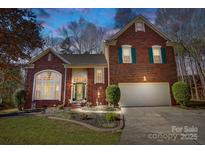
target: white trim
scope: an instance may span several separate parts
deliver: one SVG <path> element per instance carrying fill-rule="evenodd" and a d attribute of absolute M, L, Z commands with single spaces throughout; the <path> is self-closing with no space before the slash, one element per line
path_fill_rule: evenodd
<path fill-rule="evenodd" d="M 148 19 L 141 15 L 136 16 L 131 22 L 130 22 L 125 26 L 118 32 L 115 34 L 108 40 L 106 41 L 110 42 L 116 39 L 122 34 L 131 26 L 136 22 L 139 21 L 144 22 L 144 24 L 145 24 L 150 28 L 156 32 L 158 34 L 165 39 L 165 40 L 170 41 L 170 40 L 167 35 L 159 30 L 156 26 L 151 23 Z"/>
<path fill-rule="evenodd" d="M 40 58 L 44 56 L 50 52 L 52 53 L 64 62 L 68 64 L 70 64 L 70 62 L 65 59 L 54 51 L 53 49 L 49 48 L 39 54 L 35 57 L 31 59 L 31 61 L 27 64 L 31 64 L 35 62 L 40 59 Z"/>
<path fill-rule="evenodd" d="M 153 55 L 152 53 L 153 57 L 153 63 L 156 64 L 162 64 L 162 59 L 161 46 L 159 45 L 153 45 L 152 47 L 152 51 Z M 159 50 L 160 56 L 160 63 L 156 63 L 154 57 L 154 49 L 159 49 L 160 51 Z"/>
<path fill-rule="evenodd" d="M 107 63 L 107 76 L 106 77 L 108 81 L 108 85 L 110 85 L 110 77 L 109 79 L 110 75 L 110 71 L 109 68 L 110 70 L 109 56 L 109 45 L 106 45 L 105 40 L 103 43 L 103 47 L 104 51 L 103 51 L 105 55 Z"/>
<path fill-rule="evenodd" d="M 131 48 L 133 46 L 131 45 L 121 45 L 122 48 Z"/>
<path fill-rule="evenodd" d="M 32 101 L 39 100 L 57 100 L 61 101 L 61 97 L 62 87 L 62 74 L 59 72 L 55 70 L 50 69 L 46 69 L 35 73 L 34 75 L 33 82 L 33 86 L 32 97 Z M 59 98 L 57 99 L 35 99 L 35 94 L 36 80 L 36 76 L 41 73 L 46 72 L 48 71 L 51 71 L 59 74 L 60 76 L 60 81 L 59 90 L 60 88 L 59 92 L 60 94 L 59 93 Z"/>
<path fill-rule="evenodd" d="M 72 65 L 66 64 L 64 64 L 64 67 L 67 68 L 87 68 L 85 69 L 89 68 L 100 67 L 108 67 L 108 65 L 106 64 L 86 64 L 74 65 L 70 64 Z"/>
<path fill-rule="evenodd" d="M 84 84 L 85 88 L 84 86 L 85 90 L 84 88 L 84 96 L 86 100 L 88 99 L 87 96 L 87 83 L 85 82 L 81 82 L 77 83 L 79 82 L 76 82 L 72 83 L 72 95 L 71 102 L 73 103 L 77 103 L 80 101 L 78 100 L 73 101 L 74 96 L 73 98 L 74 95 L 75 97 L 75 93 L 76 91 L 73 86 L 75 85 L 73 84 Z M 75 86 L 75 88 L 76 88 L 76 87 Z M 74 89 L 74 90 L 73 91 L 73 89 Z"/>
<path fill-rule="evenodd" d="M 140 32 L 145 32 L 145 23 L 141 21 L 136 21 L 135 24 L 135 32 L 142 31 Z M 139 23 L 143 24 L 142 25 L 142 30 L 138 30 L 136 25 Z"/>
<path fill-rule="evenodd" d="M 123 45 L 121 46 L 122 48 L 122 59 L 123 63 L 132 63 L 132 46 L 130 45 Z M 130 58 L 130 62 L 125 62 L 124 59 L 124 53 L 123 49 L 130 49 L 130 54 L 129 52 Z"/>
<path fill-rule="evenodd" d="M 153 45 L 152 48 L 161 48 L 161 46 L 159 45 Z"/>
<path fill-rule="evenodd" d="M 75 92 L 74 87 L 73 87 L 75 83 L 79 83 L 78 82 L 74 82 L 74 80 L 73 79 L 76 73 L 74 73 L 75 71 L 75 69 L 72 69 L 71 85 L 71 99 L 70 97 L 71 101 L 71 102 L 75 102 L 77 101 L 73 101 L 74 96 L 73 98 L 74 95 L 75 97 Z M 86 82 L 83 82 L 81 83 L 85 83 L 85 96 L 87 100 L 87 91 L 88 77 L 88 73 L 87 69 L 82 68 L 78 68 L 76 69 L 81 69 L 81 71 L 85 74 L 86 78 Z"/>
<path fill-rule="evenodd" d="M 71 96 L 69 104 L 70 103 L 73 101 L 73 83 L 71 83 Z"/>
<path fill-rule="evenodd" d="M 65 104 L 66 96 L 66 88 L 67 74 L 67 68 L 65 68 L 65 72 L 64 81 L 64 93 L 63 104 Z"/>
<path fill-rule="evenodd" d="M 102 67 L 95 67 L 94 70 L 94 84 L 100 83 L 104 84 L 105 83 L 104 79 L 105 81 L 104 77 L 105 79 L 104 75 L 105 77 L 104 71 L 105 73 L 104 69 L 106 68 Z M 102 69 L 102 82 L 96 82 L 96 73 L 97 69 Z"/>

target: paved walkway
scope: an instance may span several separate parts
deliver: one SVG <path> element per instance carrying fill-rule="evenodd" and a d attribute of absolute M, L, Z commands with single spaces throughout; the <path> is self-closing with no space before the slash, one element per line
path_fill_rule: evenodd
<path fill-rule="evenodd" d="M 125 127 L 122 132 L 120 144 L 205 144 L 205 110 L 198 109 L 194 110 L 187 110 L 176 107 L 138 107 L 134 108 L 122 108 L 125 115 Z M 190 130 L 192 132 L 186 132 Z"/>

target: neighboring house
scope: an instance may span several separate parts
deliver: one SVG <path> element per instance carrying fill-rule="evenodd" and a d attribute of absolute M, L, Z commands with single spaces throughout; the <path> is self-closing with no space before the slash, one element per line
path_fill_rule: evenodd
<path fill-rule="evenodd" d="M 113 84 L 118 84 L 121 90 L 121 97 L 120 104 L 123 106 L 147 106 L 172 105 L 176 104 L 171 93 L 171 85 L 177 81 L 177 76 L 174 52 L 169 39 L 152 24 L 147 19 L 142 16 L 138 16 L 123 28 L 109 40 L 104 42 L 104 54 L 64 55 L 58 54 L 51 50 L 50 48 L 31 60 L 27 72 L 27 99 L 26 108 L 36 107 L 51 106 L 65 103 L 76 104 L 85 100 L 92 103 L 94 105 L 107 104 L 105 97 L 105 90 L 108 85 Z"/>

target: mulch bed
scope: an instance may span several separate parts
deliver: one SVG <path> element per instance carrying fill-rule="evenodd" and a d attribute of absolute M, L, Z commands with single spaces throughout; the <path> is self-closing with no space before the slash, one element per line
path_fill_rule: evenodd
<path fill-rule="evenodd" d="M 107 114 L 103 113 L 84 113 L 72 112 L 68 112 L 70 111 L 65 112 L 61 111 L 63 112 L 60 112 L 56 114 L 55 114 L 51 116 L 63 118 L 71 120 L 75 120 L 81 122 L 91 125 L 95 127 L 102 128 L 114 128 L 119 126 L 120 124 L 120 116 L 119 114 L 116 120 L 111 122 L 106 120 L 105 115 Z"/>

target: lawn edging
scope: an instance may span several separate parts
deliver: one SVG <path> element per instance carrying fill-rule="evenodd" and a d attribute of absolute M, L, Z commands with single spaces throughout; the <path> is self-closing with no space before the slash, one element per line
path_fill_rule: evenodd
<path fill-rule="evenodd" d="M 86 127 L 95 131 L 106 132 L 120 132 L 124 127 L 124 116 L 122 113 L 120 116 L 120 125 L 118 127 L 114 128 L 100 128 L 93 126 L 89 124 L 84 123 L 79 121 L 67 119 L 57 117 L 49 116 L 48 117 L 49 119 L 58 120 L 64 121 L 71 122 L 75 124 L 76 124 Z"/>

